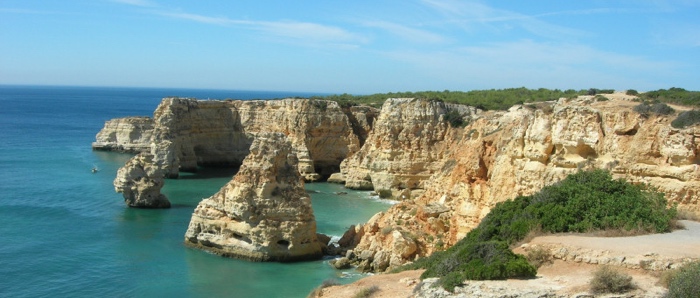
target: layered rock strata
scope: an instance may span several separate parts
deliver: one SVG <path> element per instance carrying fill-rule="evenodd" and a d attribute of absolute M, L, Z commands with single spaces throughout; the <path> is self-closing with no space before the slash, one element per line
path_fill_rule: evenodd
<path fill-rule="evenodd" d="M 298 162 L 292 146 L 286 137 L 280 133 L 264 133 L 257 136 L 250 148 L 250 153 L 245 159 L 239 171 L 230 182 L 214 195 L 199 203 L 193 214 L 185 236 L 185 242 L 189 245 L 225 256 L 257 261 L 291 261 L 321 258 L 323 244 L 319 242 L 316 233 L 316 224 L 310 198 L 304 188 L 304 183 L 298 171 Z"/>
<path fill-rule="evenodd" d="M 152 119 L 140 117 L 109 120 L 97 136 L 97 140 L 92 147 L 96 149 L 139 152 L 150 151 L 154 156 L 154 162 L 171 178 L 177 177 L 180 171 L 196 171 L 199 166 L 238 166 L 247 155 L 251 144 L 256 135 L 262 132 L 280 132 L 288 136 L 299 160 L 299 169 L 306 180 L 313 181 L 326 178 L 339 170 L 340 162 L 360 149 L 360 138 L 366 137 L 376 116 L 376 109 L 368 107 L 352 107 L 344 110 L 334 101 L 301 99 L 237 101 L 205 101 L 182 98 L 165 98 L 157 108 Z"/>
<path fill-rule="evenodd" d="M 344 161 L 341 166 L 341 173 L 347 188 L 360 189 L 372 189 L 385 196 L 405 199 L 411 196 L 410 190 L 415 197 L 424 187 L 424 182 L 442 167 L 445 160 L 444 154 L 449 151 L 445 137 L 450 125 L 445 119 L 445 115 L 452 110 L 468 121 L 478 111 L 474 108 L 460 105 L 446 104 L 439 101 L 420 100 L 411 98 L 391 98 L 385 102 L 369 136 L 360 151 Z"/>
<path fill-rule="evenodd" d="M 425 191 L 421 196 L 395 205 L 386 212 L 378 214 L 366 224 L 352 228 L 345 236 L 347 247 L 355 247 L 346 255 L 366 271 L 381 271 L 448 247 L 465 236 L 467 232 L 477 225 L 496 203 L 522 195 L 533 194 L 544 186 L 554 183 L 579 170 L 601 168 L 610 170 L 616 178 L 623 178 L 635 183 L 646 183 L 665 193 L 670 204 L 677 204 L 680 211 L 700 214 L 700 171 L 698 167 L 699 132 L 697 127 L 677 129 L 670 126 L 671 116 L 643 116 L 631 110 L 637 103 L 626 101 L 593 102 L 589 97 L 578 100 L 554 102 L 528 106 L 517 106 L 506 112 L 490 112 L 480 114 L 465 128 L 445 127 L 440 147 L 433 146 L 433 155 L 442 155 L 441 165 L 423 184 Z M 356 171 L 373 182 L 386 180 L 373 177 L 402 177 L 413 172 L 394 165 L 401 163 L 412 164 L 423 147 L 403 146 L 407 142 L 398 137 L 386 138 L 370 135 L 365 146 L 376 148 L 374 152 L 363 149 L 357 154 L 368 153 L 362 158 L 375 162 Z M 392 154 L 403 159 L 386 159 L 391 166 L 383 167 L 375 161 L 394 152 L 390 148 L 403 148 L 404 152 Z M 396 121 L 395 133 L 416 127 L 409 121 Z M 387 112 L 383 109 L 373 132 L 383 131 L 381 123 Z M 422 113 L 414 116 L 421 119 Z M 349 178 L 347 183 L 356 183 Z"/>
<path fill-rule="evenodd" d="M 159 192 L 164 184 L 163 172 L 153 164 L 153 156 L 148 153 L 141 153 L 131 158 L 123 167 L 121 167 L 118 171 L 114 181 L 115 191 L 123 194 L 125 202 L 129 207 L 146 208 L 169 208 L 171 205 L 167 197 Z"/>
<path fill-rule="evenodd" d="M 150 151 L 151 141 L 154 125 L 154 120 L 149 117 L 126 117 L 113 119 L 106 122 L 103 128 L 96 136 L 96 141 L 92 143 L 92 148 L 96 150 L 101 150 L 123 152 L 133 153 L 146 152 Z"/>

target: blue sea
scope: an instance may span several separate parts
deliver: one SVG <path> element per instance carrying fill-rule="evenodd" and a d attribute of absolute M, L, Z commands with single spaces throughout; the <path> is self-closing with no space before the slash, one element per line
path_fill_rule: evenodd
<path fill-rule="evenodd" d="M 91 151 L 91 143 L 107 119 L 128 116 L 150 116 L 163 97 L 174 96 L 219 99 L 261 99 L 314 95 L 309 93 L 139 88 L 0 86 L 0 297 L 305 297 L 315 287 L 327 279 L 336 279 L 344 284 L 360 277 L 355 271 L 334 271 L 325 260 L 296 263 L 256 263 L 224 258 L 184 246 L 183 239 L 191 214 L 200 200 L 213 194 L 235 174 L 226 169 L 205 169 L 195 174 L 184 174 L 181 178 L 168 180 L 163 190 L 173 204 L 172 209 L 152 210 L 126 208 L 121 194 L 115 193 L 112 182 L 118 169 L 131 157 L 127 154 Z M 372 198 L 369 193 L 347 190 L 336 184 L 316 183 L 306 185 L 311 195 L 319 232 L 339 237 L 350 225 L 367 221 L 374 213 L 388 209 L 389 203 Z M 346 191 L 348 195 L 335 195 L 339 191 Z M 93 167 L 101 169 L 96 173 L 90 172 Z"/>

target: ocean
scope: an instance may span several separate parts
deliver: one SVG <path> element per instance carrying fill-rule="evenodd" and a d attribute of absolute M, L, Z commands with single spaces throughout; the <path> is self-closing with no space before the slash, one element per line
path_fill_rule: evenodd
<path fill-rule="evenodd" d="M 295 263 L 254 263 L 221 257 L 184 246 L 183 239 L 191 214 L 199 201 L 213 194 L 235 174 L 227 169 L 205 169 L 195 174 L 183 174 L 181 178 L 168 180 L 163 190 L 173 205 L 171 209 L 153 210 L 126 208 L 121 194 L 115 193 L 112 183 L 117 171 L 132 155 L 91 150 L 91 143 L 107 119 L 128 116 L 151 116 L 162 97 L 173 96 L 219 99 L 265 99 L 289 96 L 308 97 L 312 93 L 178 89 L 78 87 L 0 86 L 0 255 L 0 297 L 305 297 L 315 287 L 330 278 L 343 283 L 351 282 L 363 276 L 352 270 L 340 271 L 331 268 L 325 260 Z M 341 185 L 322 183 L 306 184 L 312 199 L 319 232 L 339 237 L 350 225 L 367 221 L 375 213 L 388 209 L 390 203 L 370 197 L 369 193 L 344 189 Z M 90 172 L 93 167 L 101 169 L 96 173 Z M 348 195 L 336 195 L 342 190 Z"/>

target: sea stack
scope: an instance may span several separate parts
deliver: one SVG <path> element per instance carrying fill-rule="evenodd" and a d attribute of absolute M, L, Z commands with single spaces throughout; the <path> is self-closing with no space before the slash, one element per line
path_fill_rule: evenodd
<path fill-rule="evenodd" d="M 125 202 L 129 207 L 146 208 L 169 208 L 171 205 L 167 197 L 159 192 L 164 184 L 163 172 L 153 163 L 153 155 L 144 152 L 133 157 L 122 167 L 118 170 L 117 175 L 113 183 L 115 187 L 115 191 L 123 194 Z"/>
<path fill-rule="evenodd" d="M 287 137 L 281 133 L 262 133 L 256 137 L 250 148 L 250 153 L 244 160 L 239 171 L 229 183 L 221 188 L 219 192 L 199 203 L 192 216 L 185 238 L 185 244 L 224 256 L 256 261 L 295 261 L 321 258 L 322 254 L 322 245 L 316 236 L 316 223 L 310 199 L 304 188 L 304 182 L 298 170 L 298 160 Z"/>

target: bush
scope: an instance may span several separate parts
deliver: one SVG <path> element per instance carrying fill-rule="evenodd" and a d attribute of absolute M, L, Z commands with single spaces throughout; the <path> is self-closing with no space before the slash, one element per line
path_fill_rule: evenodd
<path fill-rule="evenodd" d="M 639 92 L 636 90 L 632 89 L 628 89 L 626 92 L 626 95 L 635 96 L 639 95 Z"/>
<path fill-rule="evenodd" d="M 464 279 L 475 280 L 496 280 L 517 277 L 534 277 L 536 274 L 536 269 L 530 265 L 522 255 L 515 255 L 504 241 L 495 241 L 473 242 L 467 241 L 462 244 L 459 243 L 446 251 L 445 253 L 439 254 L 440 257 L 433 259 L 431 263 L 427 266 L 427 270 L 421 275 L 421 278 L 437 277 L 441 277 L 439 284 L 443 286 L 446 290 L 453 291 L 454 287 L 462 283 Z"/>
<path fill-rule="evenodd" d="M 537 247 L 532 249 L 527 252 L 526 258 L 530 264 L 536 268 L 540 268 L 542 266 L 546 264 L 552 264 L 552 256 L 551 252 L 547 249 L 542 247 Z"/>
<path fill-rule="evenodd" d="M 449 110 L 444 116 L 444 120 L 448 122 L 453 128 L 462 127 L 466 125 L 466 124 L 463 118 L 457 110 Z"/>
<path fill-rule="evenodd" d="M 700 104 L 700 92 L 696 91 L 689 91 L 682 88 L 675 88 L 675 87 L 667 90 L 663 89 L 658 89 L 660 90 L 646 92 L 640 95 L 640 99 L 641 98 L 645 100 L 656 101 L 679 104 L 686 105 L 694 105 L 696 106 Z"/>
<path fill-rule="evenodd" d="M 321 297 L 322 291 L 322 289 L 332 286 L 339 285 L 341 283 L 334 279 L 327 279 L 323 281 L 321 285 L 312 290 L 312 292 L 307 295 L 307 298 L 310 298 Z"/>
<path fill-rule="evenodd" d="M 684 128 L 695 124 L 700 123 L 700 111 L 696 110 L 691 110 L 689 111 L 685 111 L 680 113 L 671 123 L 672 127 L 677 128 Z"/>
<path fill-rule="evenodd" d="M 667 298 L 694 297 L 700 296 L 700 261 L 695 261 L 695 262 L 687 264 L 680 268 L 670 277 L 668 285 L 668 292 L 666 296 Z"/>
<path fill-rule="evenodd" d="M 372 296 L 375 292 L 379 291 L 379 287 L 375 285 L 374 286 L 362 288 L 362 289 L 353 296 L 356 298 L 367 298 Z"/>
<path fill-rule="evenodd" d="M 649 116 L 650 114 L 667 115 L 673 114 L 676 111 L 665 103 L 655 103 L 653 104 L 643 103 L 634 107 L 633 110 L 638 113 L 645 116 Z"/>
<path fill-rule="evenodd" d="M 636 288 L 636 287 L 632 281 L 632 277 L 624 273 L 618 271 L 609 266 L 601 266 L 594 274 L 593 278 L 589 284 L 591 292 L 595 294 L 611 293 L 615 293 L 619 294 L 627 292 Z"/>

